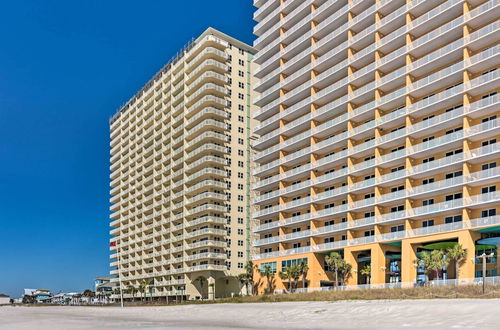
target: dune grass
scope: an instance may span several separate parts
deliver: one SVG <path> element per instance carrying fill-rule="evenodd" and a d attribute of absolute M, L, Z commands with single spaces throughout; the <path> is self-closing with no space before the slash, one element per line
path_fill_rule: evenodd
<path fill-rule="evenodd" d="M 213 301 L 187 301 L 182 304 L 203 304 L 226 303 L 258 303 L 281 302 L 322 301 L 363 300 L 390 300 L 413 299 L 453 299 L 462 298 L 483 299 L 500 298 L 500 285 L 488 285 L 485 294 L 482 293 L 482 286 L 478 285 L 468 285 L 466 286 L 419 287 L 413 288 L 373 289 L 360 290 L 332 291 L 271 295 L 249 296 L 241 296 L 230 298 L 224 298 Z M 164 302 L 136 302 L 125 304 L 128 306 L 161 306 L 168 305 Z"/>

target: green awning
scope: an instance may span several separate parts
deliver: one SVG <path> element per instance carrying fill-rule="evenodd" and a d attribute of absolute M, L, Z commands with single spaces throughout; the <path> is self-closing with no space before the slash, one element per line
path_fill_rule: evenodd
<path fill-rule="evenodd" d="M 495 249 L 497 247 L 493 245 L 476 245 L 475 248 L 476 251 L 487 250 L 491 249 Z"/>
<path fill-rule="evenodd" d="M 423 249 L 430 250 L 445 250 L 451 248 L 457 244 L 457 242 L 437 242 L 439 243 L 434 243 L 422 246 Z"/>

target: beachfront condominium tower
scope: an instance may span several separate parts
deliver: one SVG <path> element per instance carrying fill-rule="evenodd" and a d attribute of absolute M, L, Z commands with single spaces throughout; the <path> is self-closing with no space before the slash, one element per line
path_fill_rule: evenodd
<path fill-rule="evenodd" d="M 303 261 L 308 264 L 306 285 L 310 287 L 332 286 L 336 280 L 324 257 L 336 251 L 352 268 L 346 285 L 362 285 L 370 282 L 382 286 L 421 282 L 426 278 L 469 279 L 482 275 L 482 268 L 474 256 L 496 254 L 500 233 L 500 159 L 499 98 L 497 93 L 500 85 L 499 23 L 500 3 L 496 0 L 255 0 L 255 61 L 257 65 L 255 90 L 261 94 L 254 102 L 259 108 L 252 115 L 258 122 L 254 132 L 261 136 L 253 145 L 256 149 L 256 205 L 261 209 L 253 215 L 260 223 L 253 231 L 261 237 L 253 243 L 261 251 L 253 258 L 262 270 L 267 266 L 274 272 L 286 271 L 289 266 Z M 430 274 L 416 258 L 436 250 L 444 251 L 458 243 L 468 254 L 460 259 L 458 271 L 450 255 L 445 265 Z M 499 268 L 494 257 L 487 262 L 486 276 L 497 276 Z M 288 281 L 275 277 L 275 289 L 282 290 L 288 286 Z"/>
<path fill-rule="evenodd" d="M 241 285 L 235 276 L 243 272 L 250 253 L 250 145 L 251 129 L 250 106 L 252 102 L 251 73 L 251 60 L 254 52 L 253 48 L 210 27 L 195 40 L 191 42 L 171 60 L 134 96 L 111 118 L 111 245 L 111 273 L 124 289 L 132 286 L 141 291 L 140 296 L 145 295 L 153 300 L 211 298 L 239 294 Z M 129 290 L 124 297 L 131 298 L 135 295 Z"/>

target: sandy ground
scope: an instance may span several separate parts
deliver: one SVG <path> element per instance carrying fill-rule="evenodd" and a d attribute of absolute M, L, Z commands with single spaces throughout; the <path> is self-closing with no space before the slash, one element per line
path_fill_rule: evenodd
<path fill-rule="evenodd" d="M 456 300 L 345 301 L 341 302 L 303 302 L 281 303 L 228 304 L 194 305 L 155 307 L 131 307 L 123 309 L 116 307 L 0 307 L 0 329 L 41 329 L 170 329 L 350 329 L 457 329 L 500 329 L 500 299 L 490 300 L 477 300 L 461 299 Z"/>

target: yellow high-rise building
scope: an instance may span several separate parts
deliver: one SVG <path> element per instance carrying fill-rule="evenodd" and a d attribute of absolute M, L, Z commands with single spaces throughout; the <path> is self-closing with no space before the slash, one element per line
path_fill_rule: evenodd
<path fill-rule="evenodd" d="M 236 275 L 245 272 L 244 267 L 250 256 L 251 241 L 250 220 L 250 143 L 252 120 L 249 114 L 253 91 L 251 85 L 253 48 L 210 27 L 199 37 L 184 48 L 170 61 L 133 97 L 111 119 L 111 252 L 113 281 L 120 281 L 123 289 L 133 286 L 140 291 L 134 294 L 127 290 L 126 299 L 145 295 L 155 300 L 191 299 L 225 297 L 240 293 L 242 289 Z"/>
<path fill-rule="evenodd" d="M 304 259 L 308 265 L 306 284 L 311 288 L 334 285 L 334 276 L 325 263 L 325 257 L 335 250 L 353 267 L 346 285 L 362 285 L 368 283 L 381 286 L 412 284 L 424 280 L 423 268 L 415 261 L 421 253 L 459 244 L 468 251 L 457 273 L 453 261 L 437 273 L 442 279 L 472 279 L 483 274 L 476 257 L 484 252 L 497 254 L 500 232 L 500 178 L 499 79 L 500 4 L 498 0 L 331 0 L 255 0 L 255 34 L 256 92 L 262 93 L 254 102 L 259 108 L 252 116 L 259 122 L 254 131 L 260 138 L 254 142 L 256 167 L 254 172 L 257 210 L 253 217 L 261 223 L 252 230 L 261 237 L 253 243 L 260 250 L 252 259 L 262 270 L 267 264 L 275 274 Z M 487 264 L 487 276 L 499 275 L 499 265 L 493 257 Z M 275 275 L 273 289 L 282 290 L 288 286 L 288 282 Z M 261 291 L 267 288 L 267 279 L 256 277 Z"/>

